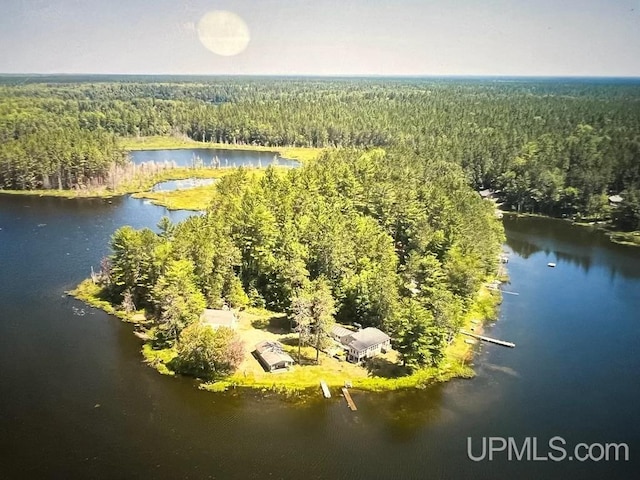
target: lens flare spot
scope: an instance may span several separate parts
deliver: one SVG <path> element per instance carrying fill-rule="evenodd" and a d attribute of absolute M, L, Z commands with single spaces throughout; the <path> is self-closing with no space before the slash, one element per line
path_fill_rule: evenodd
<path fill-rule="evenodd" d="M 233 56 L 242 53 L 248 46 L 250 39 L 250 32 L 248 26 L 242 18 L 233 12 L 219 10 L 206 13 L 200 20 L 197 25 L 197 33 L 200 41 L 207 49 L 216 54 L 223 56 Z"/>

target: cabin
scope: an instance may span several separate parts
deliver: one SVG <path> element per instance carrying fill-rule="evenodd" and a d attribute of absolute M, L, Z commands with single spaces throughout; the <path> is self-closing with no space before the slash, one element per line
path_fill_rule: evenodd
<path fill-rule="evenodd" d="M 266 371 L 271 372 L 286 370 L 292 366 L 295 363 L 291 356 L 285 352 L 281 343 L 276 341 L 263 341 L 256 344 L 254 354 L 260 363 Z"/>
<path fill-rule="evenodd" d="M 484 199 L 497 200 L 501 192 L 500 190 L 484 189 L 477 192 L 480 196 L 480 197 Z"/>
<path fill-rule="evenodd" d="M 347 360 L 353 363 L 359 363 L 367 358 L 371 358 L 378 354 L 386 352 L 390 347 L 390 337 L 380 330 L 376 328 L 369 327 L 357 332 L 352 332 L 348 335 L 342 338 L 341 341 L 347 351 Z"/>
<path fill-rule="evenodd" d="M 623 198 L 619 195 L 613 195 L 608 197 L 609 202 L 609 206 L 614 207 L 618 207 L 623 200 Z"/>
<path fill-rule="evenodd" d="M 236 315 L 232 310 L 226 309 L 221 310 L 217 309 L 205 309 L 201 317 L 201 322 L 204 324 L 209 326 L 215 330 L 221 327 L 225 327 L 233 329 L 236 329 L 238 321 Z"/>

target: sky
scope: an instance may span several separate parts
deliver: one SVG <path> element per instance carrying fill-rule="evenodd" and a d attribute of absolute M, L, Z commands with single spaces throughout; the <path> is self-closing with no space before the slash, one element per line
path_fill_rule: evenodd
<path fill-rule="evenodd" d="M 640 0 L 241 0 L 0 0 L 0 73 L 203 74 L 256 75 L 406 75 L 573 76 L 640 76 Z M 239 47 L 227 51 L 243 50 L 234 55 L 220 55 L 205 46 L 199 26 L 201 20 L 209 11 L 230 11 L 243 20 L 249 35 Z M 208 42 L 216 42 L 218 33 L 209 31 Z"/>

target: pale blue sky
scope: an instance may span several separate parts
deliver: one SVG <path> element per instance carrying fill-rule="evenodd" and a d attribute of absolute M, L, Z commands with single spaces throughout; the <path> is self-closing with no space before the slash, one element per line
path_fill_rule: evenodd
<path fill-rule="evenodd" d="M 0 0 L 0 73 L 280 74 L 361 75 L 457 75 L 640 76 L 640 0 L 355 0 L 62 0 Z M 236 57 L 221 57 L 204 49 L 194 29 L 198 21 L 209 10 L 229 10 L 243 18 L 251 31 L 251 40 L 247 49 Z"/>

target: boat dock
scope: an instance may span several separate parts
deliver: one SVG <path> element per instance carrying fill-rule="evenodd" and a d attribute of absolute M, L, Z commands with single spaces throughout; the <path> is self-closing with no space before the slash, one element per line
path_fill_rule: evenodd
<path fill-rule="evenodd" d="M 461 330 L 460 333 L 461 333 L 486 342 L 492 343 L 506 347 L 513 348 L 515 347 L 515 343 L 509 342 L 488 337 L 481 335 L 479 335 Z"/>
<path fill-rule="evenodd" d="M 342 391 L 348 406 L 352 411 L 356 411 L 358 409 L 357 408 L 347 388 L 343 386 Z"/>
<path fill-rule="evenodd" d="M 323 394 L 323 396 L 326 398 L 331 398 L 331 394 L 329 390 L 328 386 L 324 380 L 322 380 L 321 379 L 320 384 Z"/>
<path fill-rule="evenodd" d="M 520 294 L 519 293 L 510 291 L 503 290 L 499 288 L 493 286 L 489 286 L 488 288 L 489 290 L 498 291 L 505 294 L 516 295 L 516 296 Z"/>

